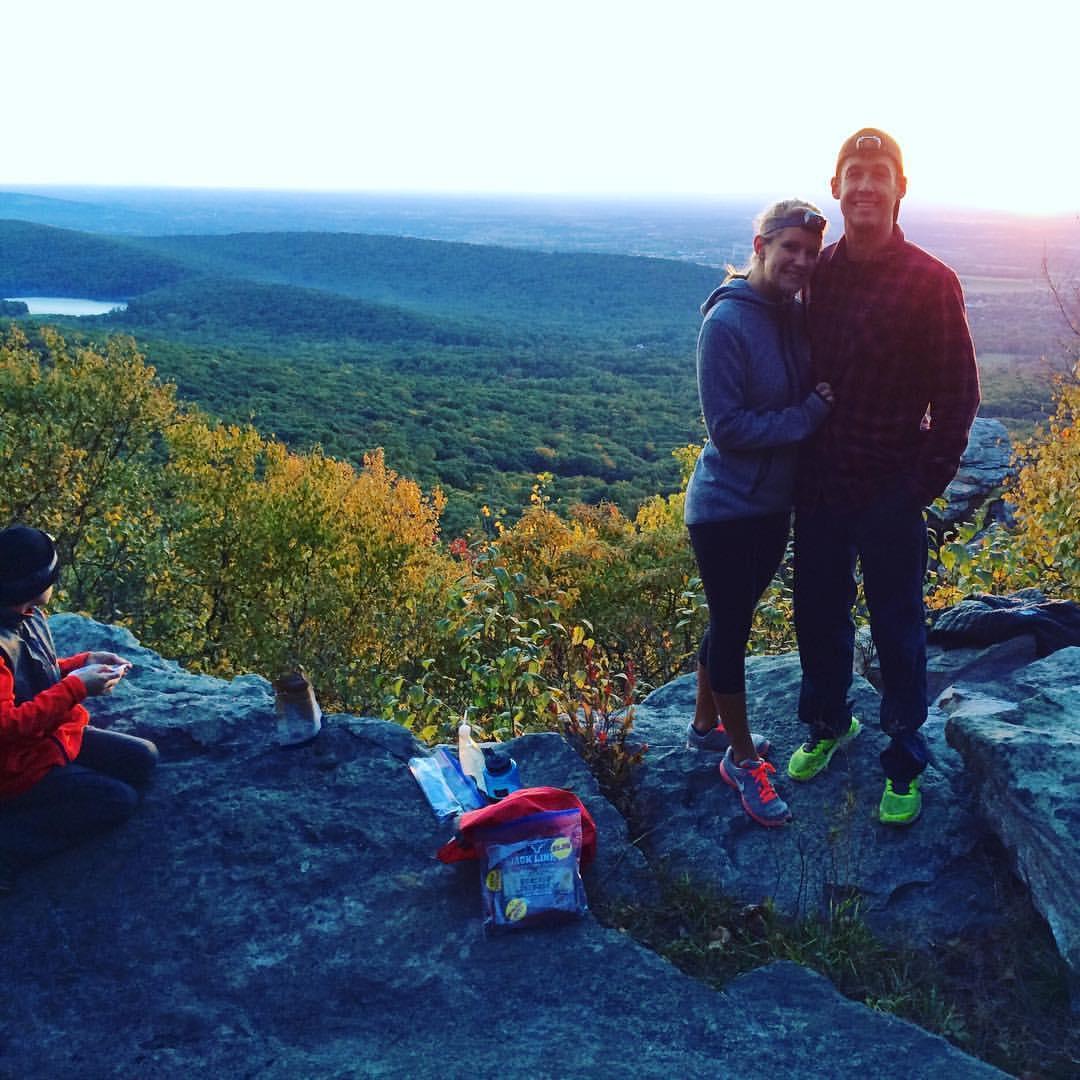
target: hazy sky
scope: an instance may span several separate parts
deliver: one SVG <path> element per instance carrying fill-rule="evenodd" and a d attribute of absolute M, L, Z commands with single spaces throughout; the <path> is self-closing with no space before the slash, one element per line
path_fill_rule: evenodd
<path fill-rule="evenodd" d="M 904 147 L 911 199 L 1033 212 L 1080 211 L 1079 77 L 1080 4 L 1058 0 L 923 0 L 886 4 L 833 0 L 816 4 L 662 0 L 551 0 L 529 4 L 514 0 L 186 0 L 172 5 L 152 0 L 29 1 L 4 9 L 2 190 L 33 183 L 213 186 L 352 190 L 823 195 L 841 141 L 867 123 L 889 129 Z"/>

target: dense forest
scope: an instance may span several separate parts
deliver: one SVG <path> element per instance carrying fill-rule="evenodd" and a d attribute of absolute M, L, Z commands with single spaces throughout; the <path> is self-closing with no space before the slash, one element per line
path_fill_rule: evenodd
<path fill-rule="evenodd" d="M 300 449 L 316 444 L 358 465 L 367 451 L 382 446 L 389 465 L 428 487 L 440 483 L 451 497 L 443 521 L 450 532 L 478 523 L 483 504 L 512 517 L 525 505 L 537 472 L 552 473 L 557 502 L 614 500 L 629 512 L 656 492 L 671 492 L 680 480 L 672 450 L 701 438 L 692 360 L 698 303 L 717 280 L 716 270 L 682 262 L 609 255 L 563 255 L 395 238 L 310 233 L 115 240 L 18 223 L 2 224 L 8 257 L 0 267 L 0 291 L 9 296 L 47 291 L 125 299 L 127 310 L 67 323 L 87 338 L 120 332 L 134 335 L 160 373 L 176 382 L 181 394 L 227 420 L 249 421 Z"/>
<path fill-rule="evenodd" d="M 676 491 L 680 480 L 672 451 L 703 438 L 694 382 L 693 351 L 699 304 L 723 272 L 691 261 L 587 252 L 546 251 L 363 233 L 266 231 L 215 235 L 113 236 L 3 220 L 0 224 L 0 296 L 69 295 L 126 301 L 127 308 L 105 316 L 46 320 L 99 343 L 112 333 L 131 334 L 161 375 L 175 382 L 181 395 L 228 421 L 249 422 L 300 450 L 317 445 L 354 464 L 380 446 L 389 465 L 429 489 L 438 483 L 450 496 L 443 525 L 451 535 L 479 522 L 484 505 L 512 519 L 526 503 L 537 473 L 551 474 L 548 490 L 556 505 L 611 500 L 631 515 L 648 496 Z M 966 290 L 984 382 L 983 415 L 1000 416 L 1015 433 L 1026 434 L 1047 411 L 1059 328 L 1044 280 L 1023 271 L 1028 249 L 991 247 L 980 237 Z M 721 247 L 737 252 L 731 222 L 723 222 Z M 955 250 L 962 240 L 946 231 L 942 241 Z M 86 212 L 72 202 L 64 213 Z"/>

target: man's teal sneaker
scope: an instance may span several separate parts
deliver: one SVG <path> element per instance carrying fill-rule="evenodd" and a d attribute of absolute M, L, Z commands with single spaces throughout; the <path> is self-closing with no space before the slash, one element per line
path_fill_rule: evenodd
<path fill-rule="evenodd" d="M 919 778 L 917 777 L 906 784 L 886 778 L 885 790 L 879 805 L 879 820 L 885 825 L 904 826 L 912 823 L 920 816 L 922 801 Z"/>
<path fill-rule="evenodd" d="M 788 775 L 793 779 L 800 781 L 810 780 L 826 768 L 837 749 L 845 745 L 855 738 L 862 729 L 858 718 L 852 717 L 848 731 L 837 738 L 823 738 L 813 737 L 795 750 L 788 764 Z"/>

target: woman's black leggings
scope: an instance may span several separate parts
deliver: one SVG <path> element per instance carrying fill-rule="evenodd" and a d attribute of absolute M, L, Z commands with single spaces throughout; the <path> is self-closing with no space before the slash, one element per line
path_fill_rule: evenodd
<path fill-rule="evenodd" d="M 745 655 L 755 608 L 783 559 L 790 528 L 790 512 L 784 511 L 776 514 L 689 525 L 689 534 L 708 603 L 710 621 L 699 651 L 699 663 L 706 669 L 710 687 L 714 693 L 732 694 L 745 692 Z"/>

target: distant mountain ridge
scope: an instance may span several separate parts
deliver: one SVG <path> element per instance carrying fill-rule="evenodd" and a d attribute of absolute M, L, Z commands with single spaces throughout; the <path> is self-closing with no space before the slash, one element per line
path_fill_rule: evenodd
<path fill-rule="evenodd" d="M 686 198 L 537 196 L 64 186 L 30 186 L 18 192 L 0 192 L 0 217 L 118 236 L 217 235 L 244 232 L 350 232 L 446 240 L 548 251 L 598 252 L 675 258 L 715 266 L 742 261 L 749 255 L 751 221 L 772 200 L 797 194 L 817 201 L 830 221 L 826 243 L 836 239 L 842 230 L 839 209 L 823 186 L 820 192 L 775 191 L 771 194 Z M 998 275 L 1038 273 L 1043 253 L 1080 252 L 1075 215 L 1045 217 L 937 207 L 920 203 L 917 190 L 906 197 L 900 221 L 909 238 L 944 258 L 963 275 L 991 272 Z"/>
<path fill-rule="evenodd" d="M 747 226 L 762 204 L 756 197 L 715 200 L 606 199 L 530 196 L 498 196 L 244 190 L 62 187 L 31 187 L 22 192 L 0 192 L 0 217 L 116 235 L 218 235 L 241 232 L 362 232 L 549 250 L 588 251 L 686 258 L 707 263 L 731 259 L 732 243 L 748 251 Z M 711 258 L 705 253 L 714 242 L 720 245 Z"/>
<path fill-rule="evenodd" d="M 178 282 L 191 274 L 178 261 L 135 246 L 127 240 L 16 220 L 0 220 L 0 295 L 64 295 L 113 300 L 122 300 L 146 291 Z"/>
<path fill-rule="evenodd" d="M 180 312 L 194 302 L 202 312 L 210 290 L 197 297 L 189 287 L 196 280 L 239 280 L 265 286 L 293 286 L 455 319 L 491 320 L 504 330 L 512 324 L 528 336 L 535 325 L 571 332 L 575 339 L 610 336 L 615 325 L 625 343 L 662 336 L 684 348 L 696 332 L 697 306 L 718 280 L 714 269 L 680 261 L 607 254 L 553 253 L 443 241 L 350 233 L 254 233 L 214 236 L 119 238 L 0 219 L 0 292 L 10 295 L 39 293 L 128 300 L 185 282 L 188 287 L 173 298 Z M 167 298 L 159 294 L 153 300 L 159 310 Z M 134 326 L 133 315 L 121 321 Z"/>
<path fill-rule="evenodd" d="M 141 211 L 121 205 L 110 205 L 105 202 L 85 198 L 77 199 L 25 192 L 0 192 L 0 218 L 21 220 L 33 224 L 113 234 L 165 232 L 167 218 L 160 213 Z M 82 194 L 92 196 L 91 191 Z"/>
<path fill-rule="evenodd" d="M 149 238 L 138 242 L 149 251 L 180 261 L 187 266 L 268 283 L 285 283 L 433 312 L 460 313 L 529 325 L 538 322 L 571 329 L 576 337 L 591 336 L 592 324 L 618 320 L 624 333 L 649 334 L 679 326 L 696 334 L 697 305 L 716 283 L 717 270 L 680 261 L 598 253 L 552 252 L 385 235 L 291 232 Z"/>

